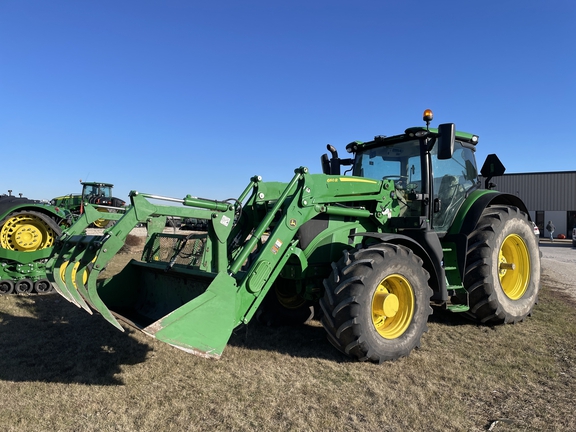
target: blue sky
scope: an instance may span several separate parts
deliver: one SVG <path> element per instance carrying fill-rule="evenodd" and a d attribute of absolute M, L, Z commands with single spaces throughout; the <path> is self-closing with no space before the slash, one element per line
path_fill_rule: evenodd
<path fill-rule="evenodd" d="M 209 1 L 63 1 L 1 0 L 0 5 L 0 194 L 11 189 L 31 198 L 44 199 L 80 190 L 79 179 L 115 183 L 115 194 L 125 200 L 131 189 L 179 198 L 189 195 L 218 199 L 236 197 L 256 173 L 271 181 L 288 181 L 300 165 L 320 173 L 319 159 L 328 142 L 341 151 L 352 140 L 368 141 L 376 135 L 395 135 L 410 126 L 422 125 L 422 111 L 430 107 L 435 113 L 433 124 L 452 122 L 461 130 L 480 135 L 477 153 L 479 167 L 488 153 L 497 153 L 509 173 L 576 170 L 573 133 L 576 95 L 576 3 L 572 0 L 380 1 Z"/>

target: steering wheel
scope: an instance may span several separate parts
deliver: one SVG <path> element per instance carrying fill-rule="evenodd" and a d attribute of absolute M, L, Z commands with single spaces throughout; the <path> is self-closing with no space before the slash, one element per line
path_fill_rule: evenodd
<path fill-rule="evenodd" d="M 388 175 L 390 176 L 385 176 L 384 175 L 383 180 L 393 180 L 396 188 L 399 189 L 404 189 L 406 184 L 408 183 L 408 176 L 396 175 Z"/>

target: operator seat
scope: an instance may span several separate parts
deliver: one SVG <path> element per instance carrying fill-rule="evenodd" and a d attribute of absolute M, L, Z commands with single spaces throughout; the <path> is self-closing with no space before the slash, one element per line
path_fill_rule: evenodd
<path fill-rule="evenodd" d="M 452 213 L 459 208 L 459 204 L 464 196 L 464 189 L 460 183 L 458 177 L 453 175 L 443 175 L 438 192 L 438 198 L 440 201 L 440 211 L 435 216 L 435 226 L 443 226 L 451 217 L 451 213 Z"/>
<path fill-rule="evenodd" d="M 453 175 L 444 175 L 441 181 L 438 194 L 438 198 L 440 199 L 444 206 L 449 205 L 458 191 L 460 185 L 457 177 Z"/>

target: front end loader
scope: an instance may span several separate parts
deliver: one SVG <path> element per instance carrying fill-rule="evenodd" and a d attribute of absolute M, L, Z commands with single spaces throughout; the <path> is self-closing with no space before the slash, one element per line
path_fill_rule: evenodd
<path fill-rule="evenodd" d="M 234 329 L 255 319 L 269 325 L 302 323 L 319 315 L 331 344 L 350 357 L 379 363 L 408 355 L 420 342 L 433 306 L 467 314 L 470 318 L 489 325 L 521 321 L 532 312 L 539 289 L 539 255 L 525 206 L 517 197 L 481 188 L 473 152 L 479 137 L 455 131 L 453 123 L 430 129 L 431 112 L 425 114 L 426 127 L 409 128 L 401 135 L 348 144 L 347 149 L 354 157 L 341 160 L 332 146 L 328 147 L 332 157 L 322 156 L 323 174 L 311 174 L 306 167 L 297 168 L 289 183 L 265 182 L 255 175 L 237 199 L 219 201 L 188 196 L 178 199 L 131 191 L 128 210 L 100 236 L 80 236 L 95 210 L 86 205 L 87 214 L 61 236 L 48 263 L 50 278 L 60 295 L 89 312 L 96 311 L 119 329 L 125 324 L 185 351 L 206 357 L 220 358 Z M 100 274 L 123 246 L 130 231 L 141 224 L 147 226 L 147 239 L 140 260 L 133 260 L 115 276 L 106 279 Z M 204 221 L 207 231 L 165 233 L 166 217 Z M 484 177 L 499 175 L 498 163 L 488 163 L 482 171 Z M 351 175 L 340 175 L 341 166 L 350 166 Z"/>
<path fill-rule="evenodd" d="M 322 280 L 329 274 L 330 266 L 324 266 L 327 255 L 335 261 L 350 244 L 350 231 L 374 230 L 389 217 L 382 212 L 391 207 L 392 201 L 384 191 L 393 184 L 364 179 L 348 182 L 342 177 L 309 174 L 307 168 L 298 168 L 289 184 L 263 182 L 259 177 L 254 177 L 238 199 L 228 202 L 199 199 L 188 196 L 181 201 L 183 207 L 152 204 L 151 200 L 180 201 L 175 199 L 135 192 L 130 193 L 131 205 L 120 220 L 100 236 L 81 236 L 70 230 L 61 237 L 49 264 L 58 291 L 69 300 L 87 310 L 94 309 L 121 330 L 120 321 L 133 326 L 158 339 L 187 351 L 210 357 L 220 356 L 234 328 L 251 320 L 273 283 L 281 278 L 296 281 L 306 275 L 310 285 L 303 284 L 297 296 L 317 303 L 322 289 Z M 124 244 L 127 235 L 139 224 L 147 224 L 148 235 L 141 262 L 133 260 L 120 274 L 106 280 L 98 280 L 99 274 Z M 202 219 L 207 222 L 208 232 L 186 234 L 162 233 L 167 216 Z M 325 216 L 318 221 L 329 227 L 306 248 L 302 249 L 297 233 L 317 216 Z M 337 196 L 340 203 L 362 202 L 382 211 L 376 217 L 368 208 L 331 206 Z"/>

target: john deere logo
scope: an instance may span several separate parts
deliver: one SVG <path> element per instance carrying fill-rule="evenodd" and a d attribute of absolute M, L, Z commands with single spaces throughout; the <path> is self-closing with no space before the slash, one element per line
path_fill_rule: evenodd
<path fill-rule="evenodd" d="M 297 221 L 294 219 L 290 219 L 289 224 L 290 227 L 296 227 L 297 225 Z"/>

